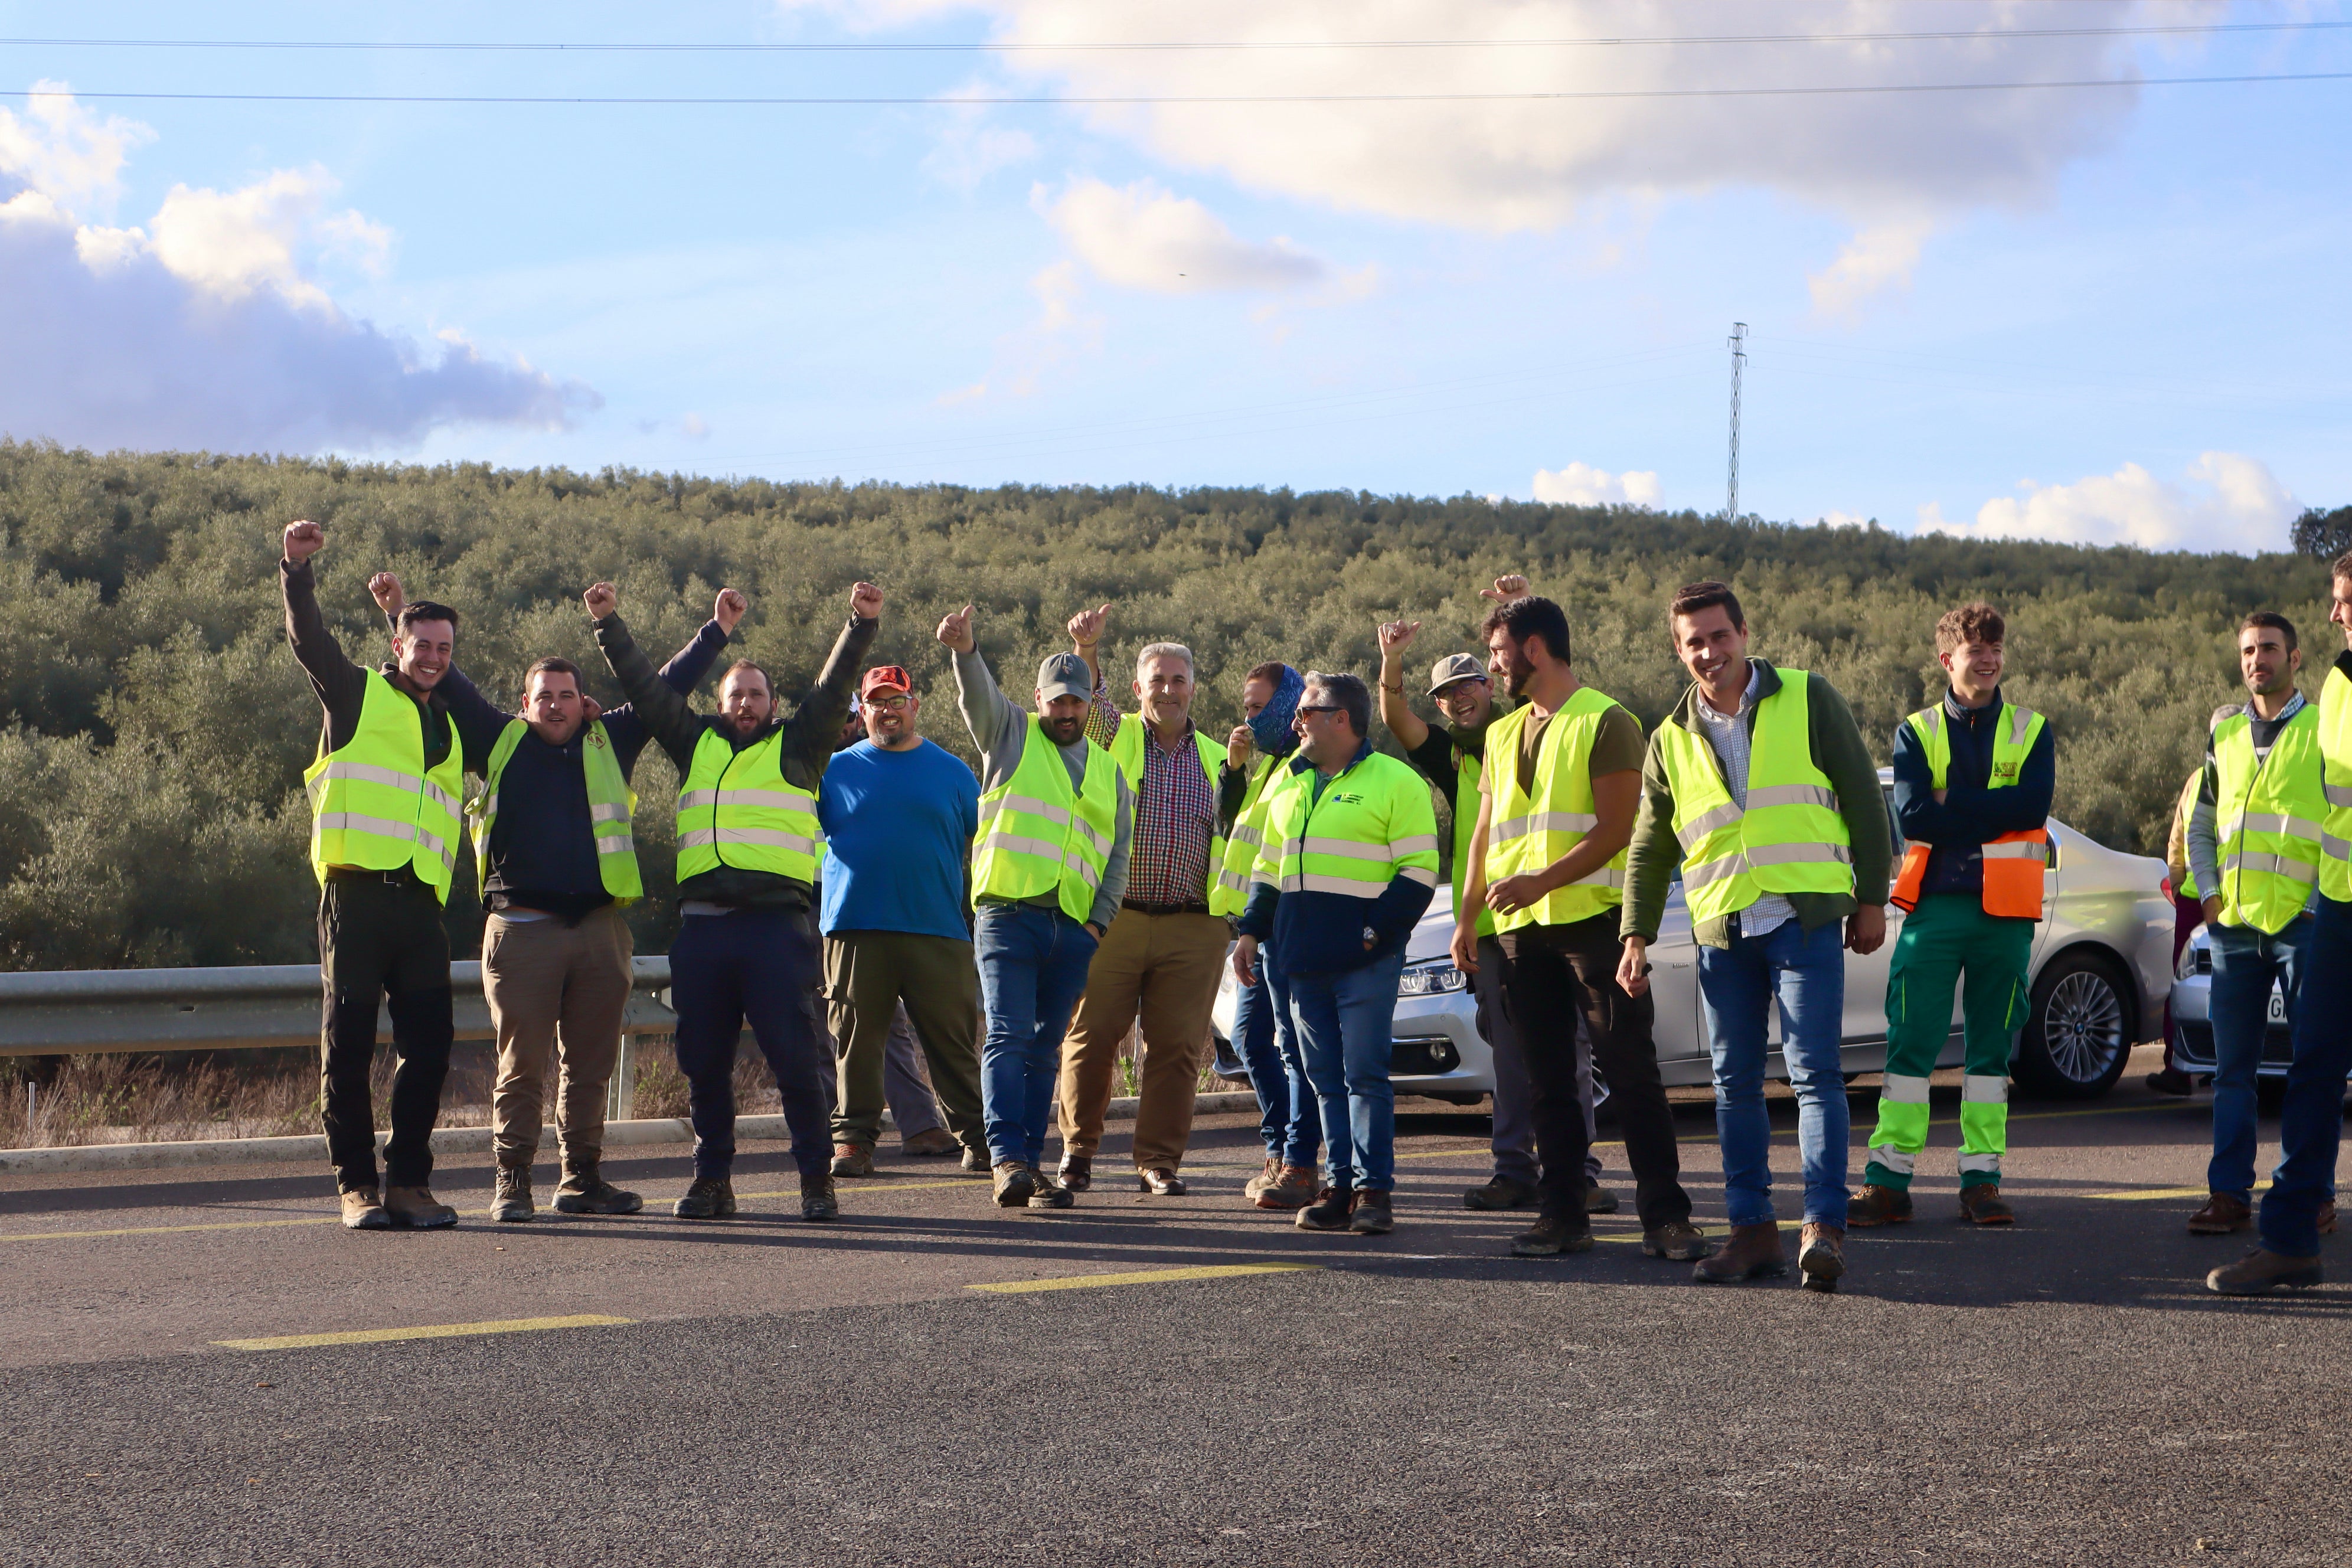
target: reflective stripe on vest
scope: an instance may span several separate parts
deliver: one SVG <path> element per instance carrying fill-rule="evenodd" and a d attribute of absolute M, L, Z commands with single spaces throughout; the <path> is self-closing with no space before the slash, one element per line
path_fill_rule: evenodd
<path fill-rule="evenodd" d="M 1734 804 L 1712 744 L 1692 727 L 1669 720 L 1654 735 L 1675 798 L 1674 828 L 1684 852 L 1683 878 L 1689 911 L 1695 923 L 1725 918 L 1769 893 L 1852 893 L 1850 835 L 1829 780 L 1813 763 L 1810 747 L 1808 672 L 1780 668 L 1781 686 L 1754 708 L 1746 807 Z"/>
<path fill-rule="evenodd" d="M 1224 842 L 1215 868 L 1215 881 L 1208 900 L 1212 914 L 1237 915 L 1245 908 L 1255 864 L 1264 843 L 1264 808 L 1269 780 L 1276 775 L 1279 759 L 1261 753 L 1253 763 L 1244 802 L 1235 820 L 1231 838 Z"/>
<path fill-rule="evenodd" d="M 738 751 L 717 728 L 707 728 L 698 740 L 677 802 L 677 881 L 725 868 L 772 874 L 814 884 L 817 870 L 818 834 L 815 795 L 793 785 L 782 775 L 782 731 L 773 731 L 759 742 Z"/>
<path fill-rule="evenodd" d="M 1225 838 L 1216 831 L 1214 801 L 1217 794 L 1217 783 L 1225 757 L 1225 748 L 1195 727 L 1193 737 L 1212 801 L 1211 837 L 1202 896 L 1214 911 L 1227 846 Z M 1138 798 L 1137 812 L 1140 816 L 1146 721 L 1139 715 L 1124 714 L 1120 718 L 1109 755 Z"/>
<path fill-rule="evenodd" d="M 367 672 L 362 714 L 350 742 L 330 753 L 323 748 L 303 776 L 313 816 L 310 857 L 322 886 L 330 868 L 394 871 L 408 866 L 445 903 L 453 876 L 460 827 L 464 769 L 461 739 L 451 723 L 447 756 L 429 771 L 425 766 L 423 706 L 373 670 Z"/>
<path fill-rule="evenodd" d="M 1981 846 L 1982 868 L 1981 904 L 1987 915 L 2037 920 L 2043 917 L 2048 847 L 2046 827 L 2007 834 Z M 2043 717 L 2032 710 L 2007 704 L 1994 734 L 1990 788 L 2016 787 L 2023 764 L 2045 725 Z M 1942 703 L 1910 716 L 1906 721 L 1919 739 L 1929 764 L 1933 789 L 1945 789 L 1950 761 L 1949 733 Z M 1889 900 L 1908 912 L 1917 905 L 1932 847 L 1916 841 L 1906 847 L 1904 862 Z"/>
<path fill-rule="evenodd" d="M 1532 795 L 1521 788 L 1517 763 L 1529 707 L 1523 706 L 1491 725 L 1486 744 L 1498 762 L 1485 870 L 1489 887 L 1508 876 L 1538 871 L 1557 862 L 1598 825 L 1590 769 L 1592 742 L 1601 720 L 1619 704 L 1590 686 L 1581 688 L 1552 716 L 1538 742 Z M 1622 904 L 1623 851 L 1601 868 L 1530 905 L 1496 917 L 1497 931 L 1508 931 L 1537 924 L 1560 925 L 1589 918 Z"/>
<path fill-rule="evenodd" d="M 1046 737 L 1036 717 L 1031 714 L 1019 763 L 1009 780 L 981 796 L 973 866 L 973 897 L 1023 902 L 1055 893 L 1060 909 L 1074 921 L 1087 921 L 1114 842 L 1118 798 L 1118 766 L 1101 747 L 1087 742 L 1087 763 L 1081 787 L 1074 793 L 1061 751 Z"/>
<path fill-rule="evenodd" d="M 2326 808 L 2323 819 L 2320 890 L 2323 896 L 2338 902 L 2352 902 L 2352 680 L 2340 666 L 2332 666 L 2325 679 L 2319 704 L 2319 743 L 2323 759 L 2323 795 Z"/>
<path fill-rule="evenodd" d="M 625 907 L 643 897 L 642 878 L 635 853 L 632 822 L 635 795 L 622 773 L 606 729 L 600 720 L 592 722 L 582 736 L 583 768 L 601 881 L 606 892 Z M 499 787 L 504 769 L 530 726 L 517 718 L 506 725 L 488 761 L 484 792 L 467 806 L 478 865 L 478 888 L 486 892 L 488 850 L 499 809 Z"/>
<path fill-rule="evenodd" d="M 2302 912 L 2320 876 L 2324 821 L 2330 809 L 2325 788 L 2320 713 L 2307 704 L 2283 726 L 2266 754 L 2257 757 L 2251 734 L 2252 719 L 2243 710 L 2216 723 L 2211 735 L 2217 774 L 2216 827 L 2222 924 L 2278 932 Z"/>
<path fill-rule="evenodd" d="M 1435 818 L 1426 782 L 1405 763 L 1373 752 L 1330 779 L 1317 797 L 1310 770 L 1286 771 L 1284 785 L 1271 792 L 1266 816 L 1266 840 L 1254 880 L 1271 882 L 1281 893 L 1317 892 L 1369 900 L 1378 899 L 1396 879 L 1410 879 L 1433 889 L 1437 885 L 1439 861 Z"/>

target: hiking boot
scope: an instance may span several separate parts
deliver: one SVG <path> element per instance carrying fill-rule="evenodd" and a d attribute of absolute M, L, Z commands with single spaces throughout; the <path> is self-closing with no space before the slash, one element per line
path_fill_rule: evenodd
<path fill-rule="evenodd" d="M 802 1217 L 807 1221 L 828 1221 L 839 1217 L 839 1209 L 834 1176 L 826 1172 L 802 1175 L 800 1179 Z"/>
<path fill-rule="evenodd" d="M 1352 1235 L 1379 1235 L 1391 1233 L 1394 1227 L 1391 1195 L 1389 1191 L 1366 1190 L 1356 1194 L 1351 1204 L 1348 1228 Z"/>
<path fill-rule="evenodd" d="M 390 1228 L 391 1219 L 382 1205 L 376 1188 L 372 1186 L 364 1188 L 345 1188 L 341 1193 L 341 1225 L 346 1228 L 355 1230 Z"/>
<path fill-rule="evenodd" d="M 1584 1205 L 1586 1214 L 1613 1215 L 1619 1211 L 1620 1202 L 1617 1194 L 1596 1181 L 1587 1181 Z"/>
<path fill-rule="evenodd" d="M 1244 1183 L 1244 1197 L 1254 1202 L 1265 1191 L 1278 1183 L 1282 1165 L 1278 1156 L 1270 1154 L 1265 1157 L 1262 1171 Z"/>
<path fill-rule="evenodd" d="M 1645 1255 L 1675 1261 L 1696 1262 L 1717 1251 L 1717 1244 L 1706 1237 L 1705 1233 L 1686 1221 L 1674 1221 L 1644 1231 L 1641 1248 Z"/>
<path fill-rule="evenodd" d="M 1510 1256 L 1527 1258 L 1548 1257 L 1591 1250 L 1596 1243 L 1588 1224 L 1563 1216 L 1539 1216 L 1528 1230 L 1514 1237 L 1509 1247 Z"/>
<path fill-rule="evenodd" d="M 1024 1163 L 1007 1161 L 993 1166 L 993 1194 L 995 1203 L 1000 1206 L 1010 1208 L 1024 1206 L 1036 1190 L 1037 1173 Z"/>
<path fill-rule="evenodd" d="M 1070 1185 L 1045 1173 L 1040 1168 L 1030 1167 L 1033 1189 L 1027 1199 L 1027 1206 L 1032 1209 L 1069 1209 L 1075 1205 L 1074 1189 Z"/>
<path fill-rule="evenodd" d="M 1255 1199 L 1255 1205 L 1263 1209 L 1290 1211 L 1300 1210 L 1315 1201 L 1318 1194 L 1318 1176 L 1314 1168 L 1286 1164 L 1280 1167 L 1277 1180 L 1259 1193 Z"/>
<path fill-rule="evenodd" d="M 2212 1193 L 2203 1205 L 2189 1218 L 2188 1226 L 2189 1233 L 2199 1235 L 2226 1235 L 2248 1229 L 2252 1224 L 2252 1210 L 2247 1201 L 2231 1194 Z"/>
<path fill-rule="evenodd" d="M 1846 1268 L 1843 1251 L 1844 1230 L 1833 1226 L 1809 1222 L 1802 1226 L 1798 1261 L 1802 1289 L 1823 1293 L 1833 1292 Z"/>
<path fill-rule="evenodd" d="M 411 1186 L 387 1186 L 383 1206 L 394 1226 L 407 1228 L 440 1228 L 453 1226 L 458 1222 L 455 1207 L 438 1202 L 425 1184 Z"/>
<path fill-rule="evenodd" d="M 959 1152 L 961 1146 L 953 1135 L 944 1128 L 933 1127 L 901 1140 L 901 1154 L 915 1157 L 944 1157 Z"/>
<path fill-rule="evenodd" d="M 1313 1202 L 1298 1210 L 1294 1222 L 1299 1228 L 1318 1231 L 1341 1231 L 1347 1229 L 1351 1218 L 1353 1193 L 1349 1187 L 1325 1185 L 1318 1190 Z"/>
<path fill-rule="evenodd" d="M 1466 1190 L 1463 1195 L 1464 1207 L 1471 1210 L 1490 1212 L 1520 1209 L 1534 1206 L 1538 1194 L 1536 1185 L 1497 1173 L 1483 1185 Z"/>
<path fill-rule="evenodd" d="M 1188 1189 L 1185 1183 L 1174 1169 L 1166 1166 L 1138 1170 L 1139 1185 L 1141 1191 L 1151 1195 L 1167 1196 L 1186 1195 Z"/>
<path fill-rule="evenodd" d="M 533 1219 L 535 1210 L 529 1168 L 501 1168 L 497 1171 L 493 1202 L 488 1214 L 494 1222 L 525 1222 Z"/>
<path fill-rule="evenodd" d="M 1867 1183 L 1849 1200 L 1848 1228 L 1869 1228 L 1909 1222 L 1913 1216 L 1913 1200 L 1907 1188 L 1895 1188 Z"/>
<path fill-rule="evenodd" d="M 860 1178 L 874 1175 L 873 1152 L 871 1146 L 854 1143 L 835 1143 L 829 1173 L 835 1177 Z"/>
<path fill-rule="evenodd" d="M 1960 1217 L 1979 1226 L 2014 1224 L 2015 1214 L 2011 1205 L 2001 1197 L 1998 1183 L 1980 1183 L 1965 1185 L 1960 1190 L 1958 1200 Z"/>
<path fill-rule="evenodd" d="M 1702 1283 L 1738 1283 L 1762 1278 L 1782 1278 L 1789 1268 L 1778 1222 L 1732 1226 L 1724 1248 L 1694 1265 L 1694 1280 Z"/>
<path fill-rule="evenodd" d="M 1091 1190 L 1093 1160 L 1091 1155 L 1066 1153 L 1059 1163 L 1055 1179 L 1057 1184 L 1074 1193 Z"/>
<path fill-rule="evenodd" d="M 2257 1247 L 2238 1263 L 2214 1269 L 2206 1277 L 2207 1289 L 2216 1293 L 2233 1296 L 2260 1296 L 2278 1288 L 2303 1289 L 2317 1286 L 2323 1279 L 2320 1258 L 2289 1258 Z"/>
<path fill-rule="evenodd" d="M 960 1163 L 963 1171 L 977 1174 L 989 1174 L 992 1169 L 992 1163 L 986 1146 L 965 1146 Z"/>
<path fill-rule="evenodd" d="M 2147 1075 L 2144 1080 L 2146 1087 L 2155 1092 L 2170 1096 L 2186 1097 L 2194 1091 L 2195 1082 L 2190 1074 L 2176 1068 L 2169 1068 Z"/>
<path fill-rule="evenodd" d="M 566 1159 L 564 1177 L 551 1205 L 558 1213 L 579 1215 L 625 1215 L 639 1213 L 645 1205 L 642 1194 L 613 1185 L 602 1178 L 599 1160 L 593 1158 Z"/>
<path fill-rule="evenodd" d="M 687 1193 L 675 1202 L 673 1213 L 678 1217 L 702 1219 L 732 1216 L 738 1210 L 730 1177 L 705 1177 L 698 1176 L 691 1184 Z"/>

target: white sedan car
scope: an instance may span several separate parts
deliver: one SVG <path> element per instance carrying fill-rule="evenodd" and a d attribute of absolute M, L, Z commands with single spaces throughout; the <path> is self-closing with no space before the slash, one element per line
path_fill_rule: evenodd
<path fill-rule="evenodd" d="M 2013 1048 L 2012 1071 L 2023 1089 L 2059 1097 L 2089 1098 L 2106 1093 L 2123 1072 L 2132 1047 L 2157 1027 L 2173 976 L 2170 961 L 2172 910 L 2162 892 L 2163 862 L 2110 850 L 2053 819 L 2044 920 L 2037 928 L 2030 971 L 2031 1014 Z M 1492 1055 L 1478 1028 L 1476 1002 L 1448 954 L 1454 921 L 1439 909 L 1420 922 L 1410 940 L 1394 1019 L 1391 1077 L 1398 1090 L 1471 1105 L 1493 1089 Z M 1654 1037 L 1664 1080 L 1669 1085 L 1707 1085 L 1713 1075 L 1697 986 L 1697 949 L 1677 880 L 1652 952 Z M 1903 914 L 1888 908 L 1888 941 L 1871 955 L 1848 954 L 1843 1054 L 1848 1075 L 1883 1069 L 1886 1045 L 1885 1002 L 1888 967 Z M 1230 1077 L 1248 1076 L 1229 1044 L 1236 988 L 1228 968 L 1213 1013 L 1219 1071 Z M 1952 1035 L 1938 1065 L 1958 1066 L 1964 1049 L 1957 995 Z M 1768 1059 L 1767 1076 L 1786 1079 L 1785 1066 L 1776 1049 Z M 1780 1037 L 1777 1008 L 1770 1021 L 1770 1039 Z"/>

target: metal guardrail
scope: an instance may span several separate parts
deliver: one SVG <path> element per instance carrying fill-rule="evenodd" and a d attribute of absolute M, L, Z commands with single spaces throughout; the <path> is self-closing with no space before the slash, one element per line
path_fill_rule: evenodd
<path fill-rule="evenodd" d="M 317 964 L 169 969 L 0 973 L 0 1057 L 283 1047 L 317 1048 L 320 1036 L 321 977 Z M 672 1034 L 676 1016 L 664 1000 L 671 978 L 667 956 L 636 957 L 608 1114 L 618 1120 L 633 1115 L 634 1058 L 640 1036 Z M 478 960 L 450 964 L 456 1040 L 488 1041 L 494 1037 Z M 389 1010 L 379 1009 L 378 1037 L 390 1040 Z"/>

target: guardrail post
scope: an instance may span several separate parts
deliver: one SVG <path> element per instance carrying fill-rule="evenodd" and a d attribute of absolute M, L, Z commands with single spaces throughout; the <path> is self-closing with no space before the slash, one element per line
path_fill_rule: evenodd
<path fill-rule="evenodd" d="M 608 1089 L 607 1121 L 635 1120 L 635 1033 L 625 1027 L 621 1034 L 614 1067 Z"/>

